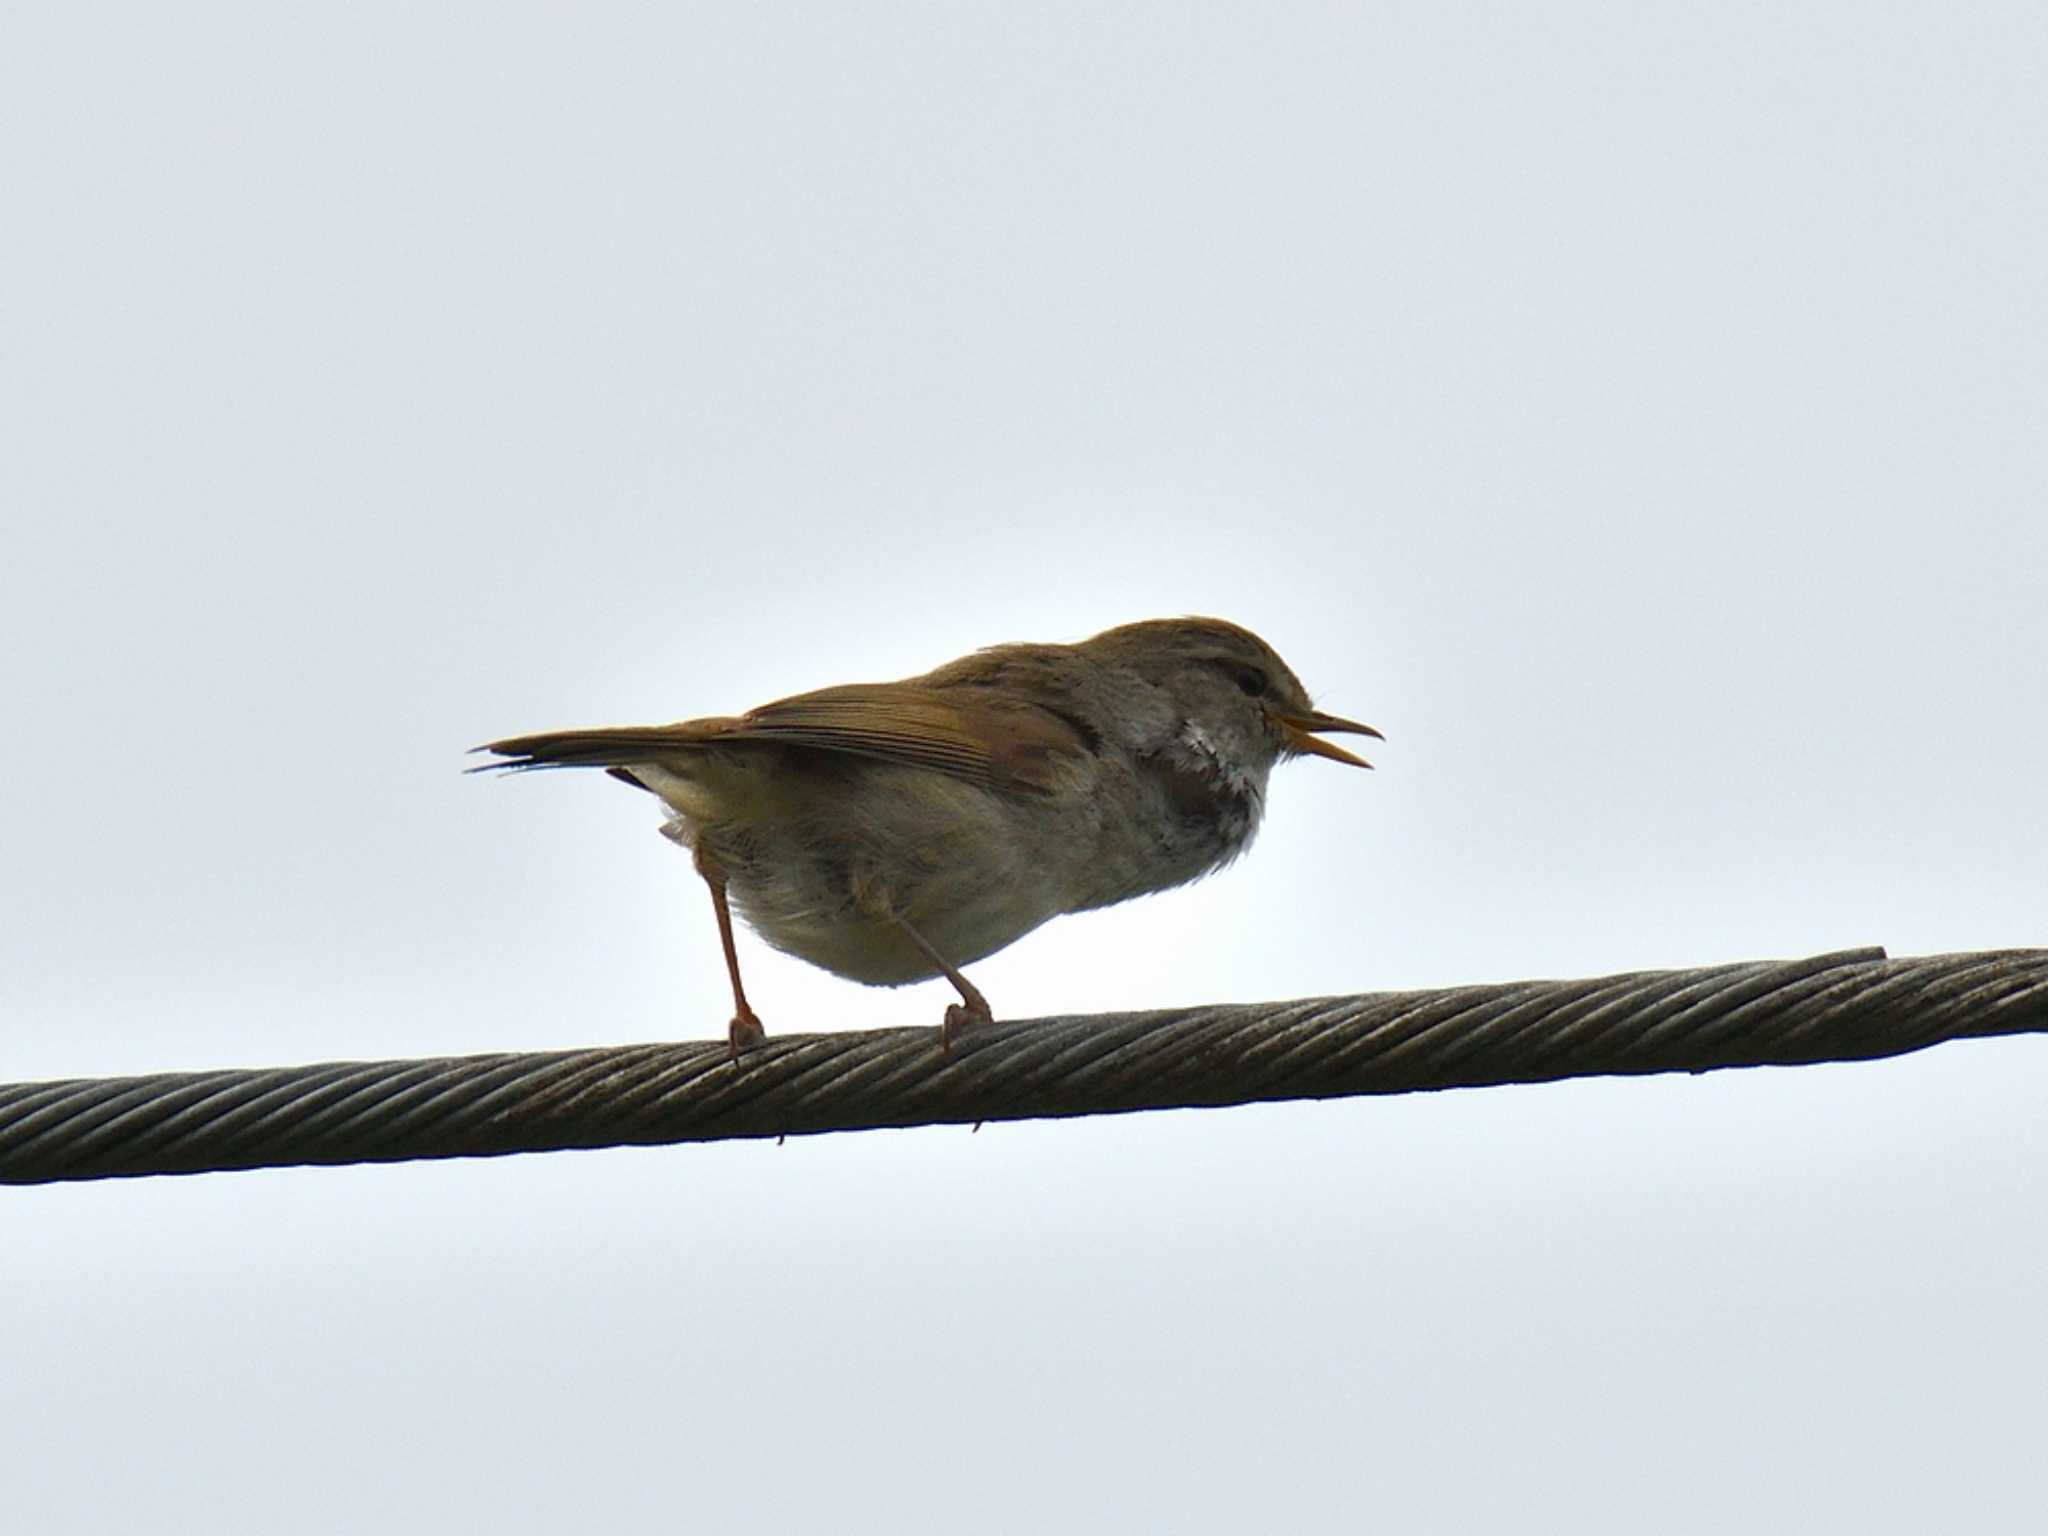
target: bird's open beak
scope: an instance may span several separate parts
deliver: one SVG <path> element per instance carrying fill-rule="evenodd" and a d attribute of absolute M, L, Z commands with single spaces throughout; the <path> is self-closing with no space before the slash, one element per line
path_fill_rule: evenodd
<path fill-rule="evenodd" d="M 1300 712 L 1269 710 L 1270 716 L 1294 751 L 1368 769 L 1374 766 L 1363 758 L 1318 737 L 1314 732 L 1349 733 L 1384 740 L 1381 732 L 1370 726 L 1319 712 Z"/>

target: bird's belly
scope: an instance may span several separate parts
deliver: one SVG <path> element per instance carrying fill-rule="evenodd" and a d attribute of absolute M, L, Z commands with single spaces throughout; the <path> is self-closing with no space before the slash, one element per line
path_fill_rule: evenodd
<path fill-rule="evenodd" d="M 1057 830 L 1051 839 L 1024 823 L 1049 809 L 924 772 L 872 770 L 852 814 L 843 798 L 808 813 L 739 826 L 714 824 L 698 828 L 700 842 L 726 874 L 733 905 L 770 945 L 846 978 L 870 984 L 898 985 L 937 976 L 940 970 L 904 929 L 907 922 L 946 961 L 959 968 L 1001 949 L 1071 906 L 1075 851 L 1062 846 L 1069 833 Z"/>
<path fill-rule="evenodd" d="M 745 920 L 772 946 L 847 979 L 873 985 L 897 986 L 938 976 L 939 969 L 895 920 L 848 906 L 832 911 L 762 899 L 764 892 L 733 887 L 732 895 Z M 932 948 L 958 968 L 1004 948 L 1054 915 L 1040 904 L 1017 901 L 1012 894 L 997 900 L 968 900 L 948 909 L 928 914 L 916 929 Z"/>

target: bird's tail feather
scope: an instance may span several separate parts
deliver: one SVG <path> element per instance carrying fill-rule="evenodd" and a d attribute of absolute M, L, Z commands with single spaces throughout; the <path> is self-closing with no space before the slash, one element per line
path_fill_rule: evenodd
<path fill-rule="evenodd" d="M 478 772 L 500 769 L 512 771 L 565 767 L 620 768 L 705 745 L 702 733 L 683 725 L 571 729 L 503 739 L 475 748 L 474 752 L 495 754 L 500 760 L 468 770 Z"/>

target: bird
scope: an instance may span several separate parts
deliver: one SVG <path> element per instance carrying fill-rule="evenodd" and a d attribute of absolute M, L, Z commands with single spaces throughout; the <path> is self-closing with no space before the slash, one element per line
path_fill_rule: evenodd
<path fill-rule="evenodd" d="M 962 1029 L 994 1020 L 989 1003 L 960 968 L 1006 947 L 1055 916 L 1097 909 L 1187 883 L 1226 866 L 1249 847 L 1262 819 L 1270 771 L 1278 761 L 1309 755 L 1366 769 L 1372 763 L 1323 737 L 1343 733 L 1385 740 L 1374 727 L 1318 711 L 1292 669 L 1252 631 L 1218 618 L 1186 617 L 1129 622 L 1073 644 L 997 644 L 902 681 L 826 686 L 740 714 L 649 725 L 557 730 L 504 738 L 473 749 L 497 759 L 471 771 L 599 768 L 660 801 L 664 836 L 688 849 L 709 890 L 735 1006 L 726 1036 L 733 1061 L 766 1036 L 743 987 L 732 918 L 735 909 L 769 945 L 851 981 L 888 987 L 944 976 L 959 994 L 940 1024 L 940 1048 L 949 1052 Z"/>

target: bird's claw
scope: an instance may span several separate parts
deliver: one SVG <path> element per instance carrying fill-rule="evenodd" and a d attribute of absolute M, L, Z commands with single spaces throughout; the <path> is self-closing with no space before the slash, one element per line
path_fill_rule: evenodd
<path fill-rule="evenodd" d="M 729 1049 L 730 1059 L 736 1062 L 743 1051 L 765 1040 L 765 1029 L 758 1017 L 748 1010 L 735 1014 L 729 1025 Z"/>
<path fill-rule="evenodd" d="M 983 1025 L 993 1024 L 992 1013 L 985 1001 L 978 999 L 971 1003 L 957 1002 L 949 1005 L 945 1012 L 941 1028 L 941 1046 L 943 1054 L 950 1054 L 955 1038 L 963 1027 L 970 1024 Z"/>

